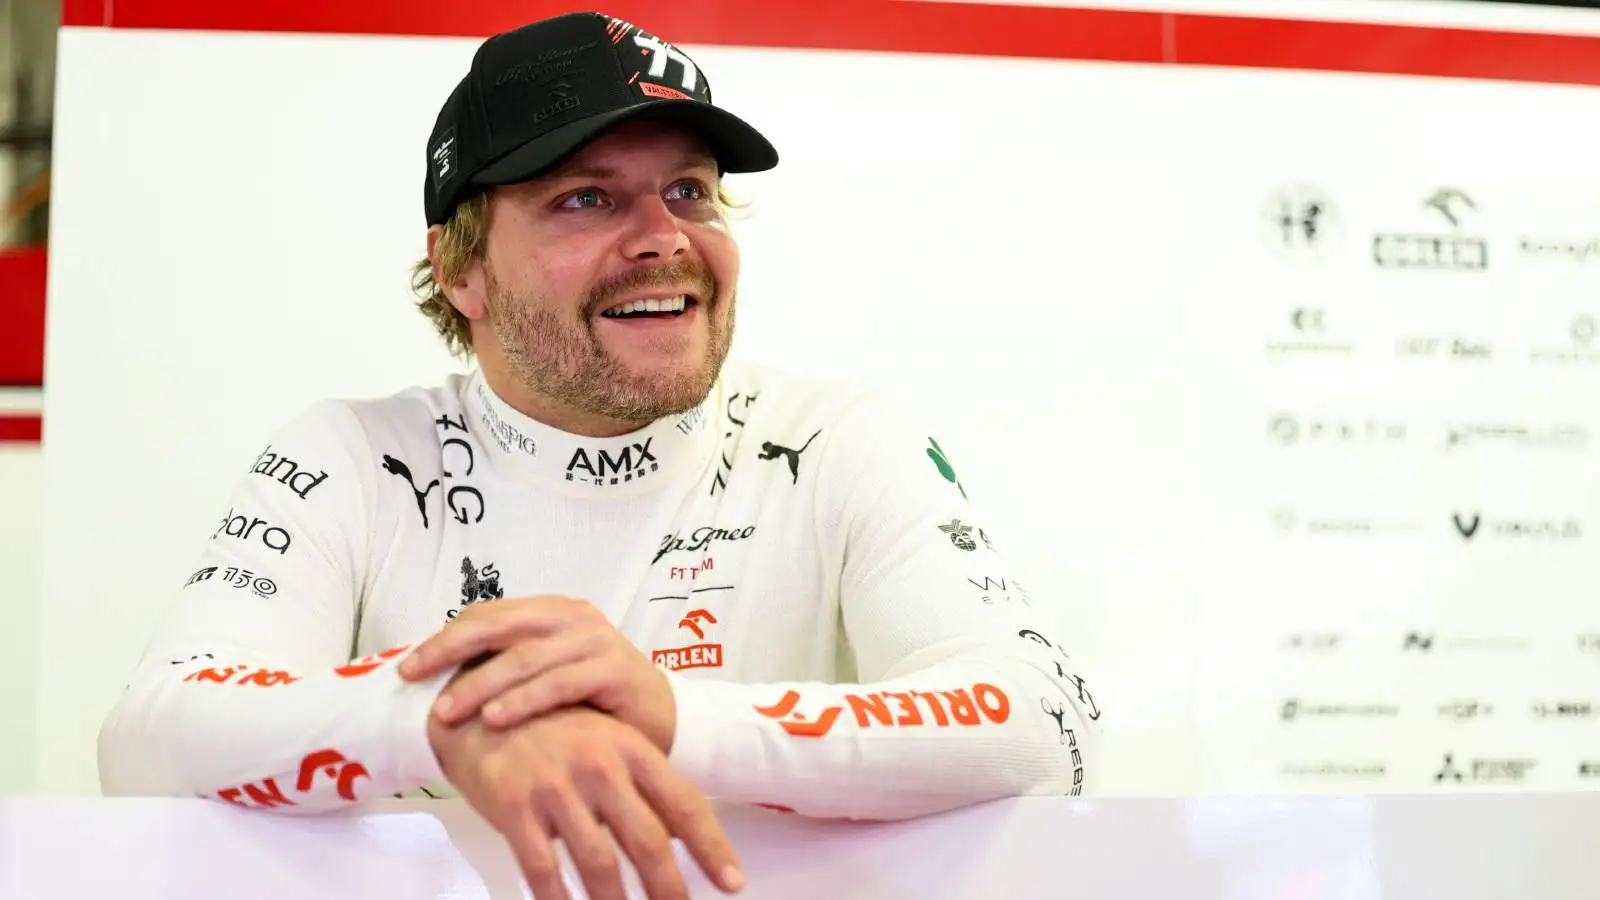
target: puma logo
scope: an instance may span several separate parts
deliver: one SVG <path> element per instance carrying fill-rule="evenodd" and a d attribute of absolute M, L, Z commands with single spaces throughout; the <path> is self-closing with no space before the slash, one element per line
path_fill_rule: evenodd
<path fill-rule="evenodd" d="M 792 476 L 793 482 L 797 484 L 798 478 L 799 457 L 809 446 L 820 433 L 820 428 L 799 449 L 793 449 L 770 442 L 763 442 L 761 446 L 762 451 L 758 458 L 767 461 L 776 460 L 781 458 L 786 460 Z"/>
<path fill-rule="evenodd" d="M 415 497 L 425 528 L 430 528 L 425 502 L 428 495 L 432 490 L 440 485 L 440 481 L 436 478 L 422 491 L 417 490 L 411 471 L 405 463 L 385 453 L 383 457 L 383 467 L 385 471 L 403 478 L 407 481 Z"/>

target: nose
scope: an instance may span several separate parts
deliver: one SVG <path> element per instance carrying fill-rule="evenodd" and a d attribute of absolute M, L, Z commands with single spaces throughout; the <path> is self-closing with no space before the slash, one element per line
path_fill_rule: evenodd
<path fill-rule="evenodd" d="M 660 197 L 652 196 L 638 199 L 629 210 L 629 228 L 622 246 L 622 252 L 630 261 L 649 260 L 670 260 L 689 251 L 689 240 L 678 218 Z"/>

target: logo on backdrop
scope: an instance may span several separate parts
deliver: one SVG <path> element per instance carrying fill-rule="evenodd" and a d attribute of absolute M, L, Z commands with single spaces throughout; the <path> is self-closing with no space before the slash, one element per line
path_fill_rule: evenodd
<path fill-rule="evenodd" d="M 1531 706 L 1532 713 L 1539 718 L 1581 719 L 1591 719 L 1600 716 L 1600 707 L 1590 701 L 1568 701 L 1536 702 Z"/>
<path fill-rule="evenodd" d="M 1392 420 L 1373 418 L 1344 418 L 1304 417 L 1289 413 L 1277 413 L 1269 419 L 1268 432 L 1274 442 L 1283 446 L 1310 445 L 1344 446 L 1367 445 L 1392 445 L 1404 442 L 1408 433 L 1404 423 Z"/>
<path fill-rule="evenodd" d="M 1529 358 L 1531 362 L 1543 364 L 1591 364 L 1600 363 L 1600 348 L 1596 347 L 1596 339 L 1600 326 L 1594 316 L 1581 313 L 1566 324 L 1564 342 L 1535 345 L 1530 349 Z"/>
<path fill-rule="evenodd" d="M 1381 762 L 1337 761 L 1336 760 L 1302 763 L 1286 763 L 1281 770 L 1284 776 L 1306 778 L 1354 778 L 1383 779 L 1387 773 L 1387 765 Z"/>
<path fill-rule="evenodd" d="M 1372 237 L 1372 254 L 1375 265 L 1382 269 L 1482 271 L 1488 267 L 1487 243 L 1483 237 L 1467 233 L 1470 222 L 1475 220 L 1478 204 L 1464 189 L 1442 186 L 1421 200 L 1422 213 L 1435 228 L 1379 233 Z"/>
<path fill-rule="evenodd" d="M 1523 255 L 1544 260 L 1581 263 L 1600 259 L 1600 237 L 1589 237 L 1584 239 L 1534 238 L 1524 237 L 1520 239 L 1519 248 Z"/>
<path fill-rule="evenodd" d="M 1401 647 L 1402 653 L 1431 653 L 1437 650 L 1460 651 L 1512 651 L 1525 649 L 1528 643 L 1522 638 L 1506 636 L 1450 636 L 1444 639 L 1435 631 L 1412 631 L 1405 634 Z"/>
<path fill-rule="evenodd" d="M 1292 185 L 1279 188 L 1269 193 L 1260 211 L 1261 237 L 1269 249 L 1280 258 L 1293 262 L 1317 262 L 1328 258 L 1340 247 L 1342 235 L 1342 223 L 1333 205 L 1325 194 L 1315 187 L 1304 185 Z"/>
<path fill-rule="evenodd" d="M 1483 361 L 1491 359 L 1493 355 L 1492 347 L 1488 343 L 1460 337 L 1428 336 L 1407 336 L 1396 340 L 1395 345 L 1396 356 L 1402 359 L 1436 359 L 1456 361 Z"/>
<path fill-rule="evenodd" d="M 1326 308 L 1301 306 L 1292 309 L 1281 319 L 1286 329 L 1281 339 L 1267 339 L 1266 346 L 1267 354 L 1276 356 L 1301 355 L 1336 356 L 1348 355 L 1354 352 L 1354 343 L 1329 336 L 1330 327 Z"/>
<path fill-rule="evenodd" d="M 1291 652 L 1333 652 L 1344 642 L 1344 635 L 1337 632 L 1303 632 L 1286 635 L 1279 642 L 1280 649 Z"/>
<path fill-rule="evenodd" d="M 1273 530 L 1280 535 L 1302 535 L 1314 538 L 1361 538 L 1413 534 L 1424 530 L 1423 521 L 1413 518 L 1401 518 L 1371 515 L 1306 513 L 1292 506 L 1280 505 L 1272 508 L 1269 512 Z"/>
<path fill-rule="evenodd" d="M 1582 524 L 1575 518 L 1502 518 L 1487 519 L 1478 511 L 1460 512 L 1453 513 L 1451 522 L 1456 533 L 1465 541 L 1487 538 L 1510 540 L 1570 541 L 1582 539 Z"/>
<path fill-rule="evenodd" d="M 1493 711 L 1493 706 L 1486 702 L 1469 699 L 1457 699 L 1441 704 L 1438 709 L 1439 717 L 1461 721 L 1489 717 Z"/>
<path fill-rule="evenodd" d="M 1433 776 L 1436 783 L 1519 783 L 1524 781 L 1536 765 L 1536 761 L 1525 759 L 1470 759 L 1457 762 L 1454 753 L 1446 752 L 1440 766 Z"/>
<path fill-rule="evenodd" d="M 1365 718 L 1394 717 L 1399 714 L 1398 707 L 1389 704 L 1373 703 L 1358 704 L 1318 703 L 1307 702 L 1297 698 L 1290 698 L 1283 702 L 1280 709 L 1280 716 L 1283 722 L 1291 722 L 1301 718 Z"/>
<path fill-rule="evenodd" d="M 1452 450 L 1472 448 L 1481 446 L 1570 451 L 1588 450 L 1590 442 L 1589 428 L 1575 424 L 1564 424 L 1533 426 L 1517 423 L 1480 422 L 1447 425 L 1445 447 Z"/>

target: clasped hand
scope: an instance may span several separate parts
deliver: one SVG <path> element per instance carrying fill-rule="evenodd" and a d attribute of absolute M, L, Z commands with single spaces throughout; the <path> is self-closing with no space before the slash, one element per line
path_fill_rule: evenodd
<path fill-rule="evenodd" d="M 457 725 L 479 716 L 490 728 L 510 728 L 567 706 L 585 704 L 610 714 L 639 730 L 664 753 L 670 753 L 676 722 L 675 702 L 669 681 L 591 603 L 566 597 L 538 596 L 500 600 L 468 607 L 452 623 L 425 641 L 401 664 L 400 675 L 407 680 L 422 681 L 458 665 L 484 661 L 458 674 L 435 702 L 435 714 L 444 724 Z"/>
<path fill-rule="evenodd" d="M 535 597 L 471 606 L 442 631 L 425 641 L 401 664 L 401 677 L 420 682 L 458 665 L 482 660 L 456 673 L 441 694 L 428 725 L 429 740 L 445 774 L 464 800 L 505 837 L 537 898 L 567 898 L 549 839 L 561 837 L 593 900 L 625 897 L 612 841 L 602 832 L 603 825 L 632 861 L 651 899 L 672 900 L 689 896 L 669 840 L 677 836 L 713 883 L 729 893 L 743 887 L 737 858 L 708 801 L 667 762 L 677 721 L 671 685 L 590 603 L 561 597 Z"/>

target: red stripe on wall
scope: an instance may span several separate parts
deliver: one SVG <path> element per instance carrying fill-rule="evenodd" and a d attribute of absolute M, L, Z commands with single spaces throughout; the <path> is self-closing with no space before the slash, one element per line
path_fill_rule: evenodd
<path fill-rule="evenodd" d="M 0 386 L 38 387 L 42 385 L 43 371 L 47 259 L 44 247 L 0 249 Z"/>
<path fill-rule="evenodd" d="M 39 443 L 42 436 L 42 418 L 37 415 L 0 414 L 0 443 Z"/>
<path fill-rule="evenodd" d="M 98 27 L 107 25 L 112 0 L 61 0 L 61 24 L 65 26 Z"/>
<path fill-rule="evenodd" d="M 975 55 L 1342 71 L 1600 85 L 1600 38 L 1418 26 L 1047 7 L 884 0 L 814 0 L 804 3 L 754 3 L 749 0 L 706 0 L 665 5 L 656 0 L 611 0 L 603 10 L 682 44 L 964 54 Z M 325 3 L 272 0 L 63 0 L 63 24 L 123 28 L 482 37 L 535 19 L 594 6 L 549 0 L 460 0 L 448 5 L 430 0 L 343 0 Z"/>
<path fill-rule="evenodd" d="M 1311 70 L 1600 85 L 1600 37 L 1489 31 L 1435 27 L 1409 27 L 1359 23 L 1206 16 L 1175 16 L 1173 42 L 1178 64 Z"/>
<path fill-rule="evenodd" d="M 666 5 L 656 0 L 610 0 L 597 8 L 680 44 L 914 52 L 1155 62 L 1163 61 L 1163 15 L 1158 13 L 886 0 L 811 0 L 801 3 L 754 3 L 749 0 L 704 0 Z M 596 9 L 596 5 L 545 0 L 459 0 L 450 5 L 431 0 L 369 0 L 321 3 L 250 0 L 105 0 L 113 5 L 110 26 L 118 28 L 482 37 L 551 15 Z"/>

